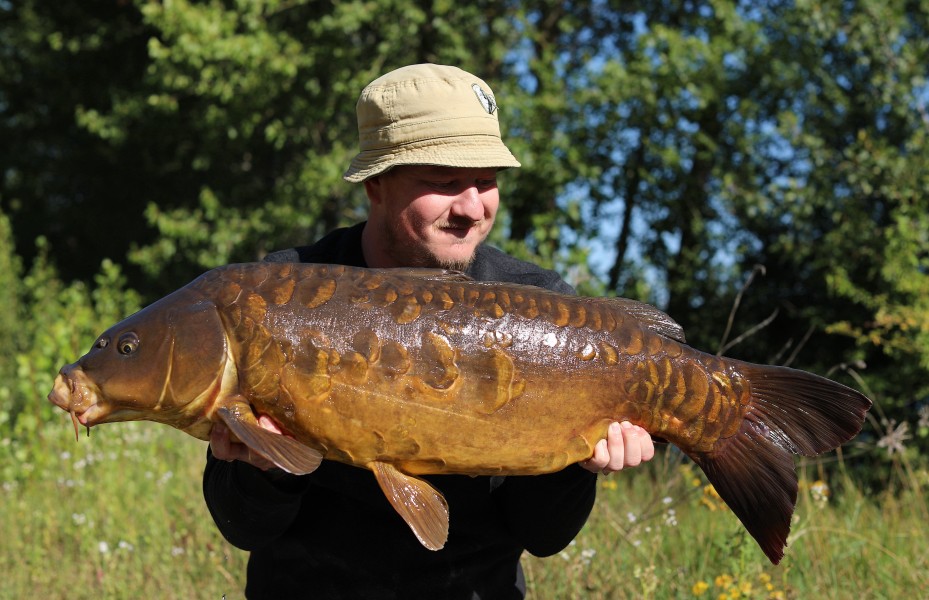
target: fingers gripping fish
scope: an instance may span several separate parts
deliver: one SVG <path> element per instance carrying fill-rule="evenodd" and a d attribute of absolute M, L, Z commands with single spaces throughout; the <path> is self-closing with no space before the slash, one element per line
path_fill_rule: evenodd
<path fill-rule="evenodd" d="M 565 296 L 533 287 L 473 281 L 459 273 L 419 269 L 370 270 L 328 265 L 256 263 L 218 267 L 104 332 L 85 356 L 61 369 L 49 398 L 87 428 L 101 423 L 144 419 L 165 423 L 206 441 L 214 422 L 224 422 L 238 439 L 289 473 L 311 473 L 324 458 L 370 469 L 390 502 L 426 548 L 441 549 L 448 535 L 448 509 L 443 497 L 420 474 L 525 475 L 548 473 L 589 458 L 611 422 L 628 420 L 678 447 L 697 463 L 772 562 L 781 560 L 798 491 L 792 454 L 813 455 L 836 448 L 859 433 L 870 401 L 859 392 L 813 374 L 787 368 L 757 365 L 704 353 L 685 344 L 681 327 L 655 307 L 630 300 Z M 287 435 L 277 435 L 258 426 L 257 415 L 270 415 Z"/>

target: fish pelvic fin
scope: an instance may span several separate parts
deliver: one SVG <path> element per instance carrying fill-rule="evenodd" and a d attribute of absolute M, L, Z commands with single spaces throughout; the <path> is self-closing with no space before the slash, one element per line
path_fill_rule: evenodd
<path fill-rule="evenodd" d="M 783 557 L 797 496 L 798 482 L 792 454 L 811 456 L 834 449 L 859 433 L 871 401 L 860 392 L 814 374 L 787 368 L 737 363 L 741 372 L 750 382 L 752 391 L 751 404 L 736 434 L 719 442 L 713 452 L 688 454 L 702 469 L 717 492 L 740 520 L 773 564 L 778 564 Z"/>
<path fill-rule="evenodd" d="M 259 425 L 253 414 L 249 411 L 244 415 L 232 408 L 223 406 L 217 409 L 217 414 L 239 440 L 286 472 L 299 475 L 310 473 L 317 469 L 322 460 L 322 454 L 316 450 L 305 445 L 293 438 L 266 430 Z"/>
<path fill-rule="evenodd" d="M 374 461 L 367 465 L 374 473 L 378 483 L 390 503 L 412 530 L 422 545 L 428 549 L 436 551 L 443 548 L 448 537 L 449 523 L 448 505 L 443 495 L 424 480 L 404 473 L 389 463 Z"/>

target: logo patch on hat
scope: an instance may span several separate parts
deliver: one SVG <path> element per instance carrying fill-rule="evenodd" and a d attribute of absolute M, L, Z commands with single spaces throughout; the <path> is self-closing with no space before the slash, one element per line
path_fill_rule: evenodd
<path fill-rule="evenodd" d="M 484 91 L 479 85 L 475 83 L 471 86 L 481 104 L 488 114 L 493 114 L 497 107 L 495 100 L 492 95 Z"/>

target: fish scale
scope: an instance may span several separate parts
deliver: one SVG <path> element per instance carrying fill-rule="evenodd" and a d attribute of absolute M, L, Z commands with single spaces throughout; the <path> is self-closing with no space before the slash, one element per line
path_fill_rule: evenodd
<path fill-rule="evenodd" d="M 213 423 L 221 420 L 241 442 L 290 473 L 311 473 L 325 458 L 370 469 L 390 502 L 426 548 L 440 549 L 446 541 L 449 514 L 443 498 L 421 474 L 529 475 L 553 472 L 589 458 L 611 422 L 628 420 L 678 447 L 698 464 L 773 563 L 782 558 L 798 487 L 791 454 L 811 455 L 833 449 L 857 434 L 871 402 L 859 392 L 813 374 L 787 368 L 750 364 L 705 353 L 686 345 L 681 328 L 657 308 L 624 298 L 575 298 L 528 286 L 474 281 L 459 273 L 425 269 L 370 270 L 331 265 L 255 263 L 218 267 L 104 332 L 85 356 L 61 369 L 49 398 L 87 427 L 110 421 L 146 419 L 166 423 L 206 441 Z M 259 415 L 270 416 L 287 435 L 272 434 L 257 424 Z"/>

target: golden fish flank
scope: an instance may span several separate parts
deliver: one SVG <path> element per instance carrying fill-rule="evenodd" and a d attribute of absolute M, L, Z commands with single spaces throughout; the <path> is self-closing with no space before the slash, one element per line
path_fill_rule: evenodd
<path fill-rule="evenodd" d="M 772 561 L 781 560 L 798 487 L 791 454 L 812 455 L 835 448 L 857 434 L 871 402 L 857 391 L 809 373 L 716 357 L 685 345 L 681 328 L 656 308 L 622 298 L 577 298 L 525 286 L 471 281 L 461 274 L 425 269 L 369 270 L 329 265 L 255 263 L 217 268 L 104 332 L 86 355 L 61 369 L 49 399 L 88 427 L 110 421 L 144 419 L 162 422 L 207 440 L 213 422 L 223 421 L 238 439 L 291 473 L 311 473 L 323 458 L 369 468 L 393 506 L 427 548 L 441 549 L 448 531 L 448 510 L 441 495 L 417 475 L 439 473 L 528 475 L 555 471 L 591 456 L 594 442 L 604 437 L 609 422 L 627 419 L 677 446 L 697 463 Z M 257 415 L 270 415 L 290 437 L 269 433 L 257 424 Z M 119 339 L 134 339 L 122 354 Z"/>

